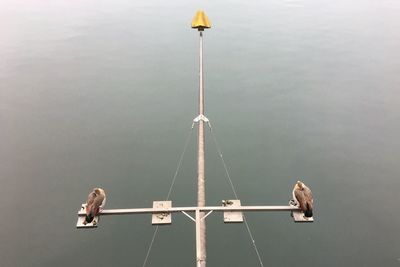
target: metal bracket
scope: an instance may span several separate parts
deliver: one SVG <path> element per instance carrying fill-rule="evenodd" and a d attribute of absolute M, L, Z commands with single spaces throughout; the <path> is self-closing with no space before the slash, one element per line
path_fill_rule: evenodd
<path fill-rule="evenodd" d="M 197 123 L 201 120 L 204 122 L 208 123 L 209 121 L 209 119 L 202 114 L 200 114 L 200 115 L 196 117 L 193 121 L 196 123 Z"/>
<path fill-rule="evenodd" d="M 239 223 L 243 222 L 243 212 L 239 211 L 228 211 L 224 212 L 224 222 L 227 223 Z M 222 205 L 225 207 L 241 207 L 241 203 L 240 200 L 222 200 Z"/>
<path fill-rule="evenodd" d="M 184 211 L 181 211 L 182 213 L 194 222 L 196 222 L 196 220 L 194 218 Z"/>
<path fill-rule="evenodd" d="M 214 210 L 210 210 L 207 214 L 202 217 L 201 220 L 205 220 L 213 211 Z"/>
<path fill-rule="evenodd" d="M 100 218 L 100 216 L 95 216 L 92 222 L 90 223 L 86 223 L 85 220 L 86 213 L 81 213 L 83 212 L 86 210 L 86 203 L 84 203 L 83 205 L 82 203 L 81 210 L 77 212 L 79 213 L 79 214 L 76 226 L 78 229 L 81 228 L 97 228 Z"/>
<path fill-rule="evenodd" d="M 156 212 L 158 213 L 153 213 L 152 218 L 152 224 L 154 225 L 171 224 L 172 222 L 172 217 L 170 212 Z M 162 209 L 171 208 L 172 206 L 172 201 L 154 201 L 153 204 L 153 209 Z"/>
<path fill-rule="evenodd" d="M 305 223 L 311 223 L 314 221 L 313 217 L 309 217 L 309 218 L 304 216 L 304 213 L 300 210 L 294 210 L 296 211 L 291 211 L 291 215 L 296 223 L 298 222 Z M 292 207 L 294 207 L 298 208 L 297 204 L 293 199 L 289 201 L 289 205 Z"/>

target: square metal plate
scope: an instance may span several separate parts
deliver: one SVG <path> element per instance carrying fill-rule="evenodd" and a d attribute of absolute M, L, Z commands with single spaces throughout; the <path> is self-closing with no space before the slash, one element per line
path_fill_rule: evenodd
<path fill-rule="evenodd" d="M 299 210 L 300 211 L 293 211 L 291 212 L 291 216 L 292 216 L 295 222 L 306 223 L 312 223 L 314 221 L 313 217 L 305 217 L 303 212 Z M 293 201 L 291 201 L 290 200 L 289 205 L 293 207 L 298 207 L 295 205 L 293 205 Z"/>
<path fill-rule="evenodd" d="M 159 213 L 153 213 L 152 216 L 152 224 L 155 225 L 171 224 L 172 222 L 172 218 L 171 213 L 167 212 L 163 212 Z M 172 206 L 172 201 L 154 201 L 153 204 L 153 209 L 160 209 L 171 208 Z"/>
<path fill-rule="evenodd" d="M 84 224 L 85 220 L 85 215 L 86 215 L 85 211 L 86 207 L 86 203 L 81 205 L 81 210 L 77 211 L 81 214 L 78 215 L 78 218 L 76 226 L 78 228 L 97 228 L 99 221 L 100 217 L 99 216 L 95 216 L 92 222 L 93 223 L 90 223 Z"/>
<path fill-rule="evenodd" d="M 243 212 L 239 211 L 233 211 L 235 212 L 230 211 L 226 211 L 223 215 L 224 217 L 224 222 L 227 223 L 242 223 L 243 221 Z M 223 200 L 222 202 L 223 206 L 228 207 L 241 207 L 241 203 L 240 200 Z"/>

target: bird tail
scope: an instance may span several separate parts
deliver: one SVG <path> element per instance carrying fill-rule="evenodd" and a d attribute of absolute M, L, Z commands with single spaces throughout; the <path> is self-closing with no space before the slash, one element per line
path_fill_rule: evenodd
<path fill-rule="evenodd" d="M 307 208 L 304 213 L 305 217 L 312 217 L 313 215 L 313 211 L 312 206 L 307 203 Z"/>
<path fill-rule="evenodd" d="M 313 211 L 311 210 L 306 210 L 304 214 L 306 218 L 307 217 L 313 217 Z"/>
<path fill-rule="evenodd" d="M 91 223 L 93 221 L 94 217 L 91 213 L 90 213 L 86 215 L 85 220 L 87 223 Z"/>

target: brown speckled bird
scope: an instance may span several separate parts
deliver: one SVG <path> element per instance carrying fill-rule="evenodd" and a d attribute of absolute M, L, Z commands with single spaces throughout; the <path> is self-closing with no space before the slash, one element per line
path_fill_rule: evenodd
<path fill-rule="evenodd" d="M 309 217 L 308 218 L 313 216 L 313 198 L 311 190 L 303 183 L 301 181 L 297 181 L 297 182 L 294 187 L 293 192 L 293 198 L 297 205 L 302 211 L 303 212 L 305 217 Z"/>
<path fill-rule="evenodd" d="M 94 188 L 92 192 L 88 195 L 88 197 L 86 205 L 86 215 L 84 224 L 90 223 L 92 222 L 94 218 L 99 212 L 101 207 L 104 207 L 106 199 L 105 191 L 103 189 L 99 188 Z"/>

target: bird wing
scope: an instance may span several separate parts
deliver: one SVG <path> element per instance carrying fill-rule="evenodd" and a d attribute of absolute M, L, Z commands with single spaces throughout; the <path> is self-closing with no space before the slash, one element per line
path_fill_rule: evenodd
<path fill-rule="evenodd" d="M 94 198 L 93 206 L 100 207 L 103 203 L 104 199 L 105 201 L 105 196 L 100 194 L 101 195 L 97 195 L 95 199 Z"/>
<path fill-rule="evenodd" d="M 303 191 L 298 189 L 297 189 L 293 191 L 295 192 L 294 193 L 295 197 L 300 205 L 300 209 L 303 211 L 305 211 L 307 206 L 306 203 L 306 199 Z"/>
<path fill-rule="evenodd" d="M 96 194 L 93 192 L 91 192 L 88 196 L 87 202 L 86 205 L 86 213 L 89 214 L 91 209 L 92 209 L 92 207 L 96 197 Z"/>
<path fill-rule="evenodd" d="M 305 200 L 308 205 L 309 209 L 313 209 L 313 197 L 312 192 L 308 187 L 304 187 L 303 193 L 304 193 Z"/>

